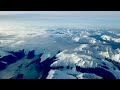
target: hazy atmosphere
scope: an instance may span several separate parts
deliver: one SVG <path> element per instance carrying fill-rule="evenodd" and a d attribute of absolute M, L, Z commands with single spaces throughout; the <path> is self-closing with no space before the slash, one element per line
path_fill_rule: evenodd
<path fill-rule="evenodd" d="M 120 79 L 120 11 L 0 11 L 0 79 Z"/>
<path fill-rule="evenodd" d="M 26 21 L 26 22 L 29 21 L 35 21 L 40 24 L 42 25 L 42 24 L 46 25 L 55 24 L 57 23 L 58 25 L 65 24 L 73 24 L 90 25 L 95 25 L 93 26 L 99 25 L 99 26 L 101 25 L 107 27 L 109 27 L 120 28 L 120 12 L 118 11 L 1 11 L 0 14 L 0 18 L 1 20 L 9 22 L 9 20 L 15 21 L 15 22 Z"/>

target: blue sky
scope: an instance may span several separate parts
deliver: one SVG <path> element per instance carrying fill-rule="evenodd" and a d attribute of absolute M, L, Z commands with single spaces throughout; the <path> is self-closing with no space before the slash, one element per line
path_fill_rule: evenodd
<path fill-rule="evenodd" d="M 120 11 L 0 11 L 0 15 L 4 16 L 9 15 L 21 15 L 23 19 L 21 20 L 25 19 L 26 21 L 28 20 L 35 21 L 54 23 L 75 23 L 90 24 L 100 24 L 115 25 L 120 25 Z M 8 16 L 6 17 L 8 18 L 4 17 L 6 18 L 4 19 L 10 19 L 11 17 L 9 18 L 8 17 Z M 12 21 L 13 19 L 14 21 L 14 17 L 12 17 Z M 20 17 L 19 21 L 21 19 Z M 17 18 L 19 18 L 18 16 Z M 17 20 L 16 18 L 15 20 Z M 26 15 L 28 16 L 25 16 Z"/>

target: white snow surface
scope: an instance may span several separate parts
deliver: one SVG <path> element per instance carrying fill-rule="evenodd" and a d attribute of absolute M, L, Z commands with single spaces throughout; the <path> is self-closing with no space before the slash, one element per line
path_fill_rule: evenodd
<path fill-rule="evenodd" d="M 101 39 L 106 40 L 111 42 L 115 42 L 120 43 L 119 33 L 108 32 L 108 33 L 115 34 L 115 36 L 107 35 L 103 35 L 104 31 L 98 31 L 92 30 L 94 31 L 86 30 L 75 30 L 68 28 L 57 28 L 53 29 L 53 28 L 33 27 L 28 25 L 28 26 L 23 27 L 15 26 L 8 26 L 5 28 L 0 28 L 0 54 L 1 58 L 10 54 L 6 51 L 16 51 L 24 49 L 25 49 L 26 56 L 28 52 L 32 50 L 35 50 L 35 56 L 31 61 L 27 59 L 25 57 L 12 64 L 11 64 L 5 69 L 1 71 L 0 72 L 0 79 L 8 79 L 18 74 L 19 73 L 23 73 L 25 78 L 29 79 L 29 78 L 33 79 L 39 77 L 39 73 L 35 70 L 34 65 L 34 64 L 27 68 L 24 67 L 36 59 L 40 53 L 44 53 L 43 54 L 41 58 L 41 63 L 47 59 L 45 58 L 49 58 L 55 55 L 57 56 L 56 61 L 51 64 L 50 67 L 53 68 L 62 66 L 65 68 L 61 69 L 51 69 L 48 73 L 48 77 L 47 75 L 46 79 L 94 79 L 101 79 L 103 78 L 94 74 L 85 73 L 77 72 L 76 70 L 76 66 L 79 66 L 83 68 L 91 68 L 102 67 L 105 63 L 105 65 L 111 73 L 115 75 L 116 78 L 120 78 L 120 72 L 117 66 L 110 62 L 105 59 L 106 58 L 110 59 L 115 62 L 120 63 L 120 47 L 116 49 L 114 49 L 104 41 L 104 42 L 97 40 L 97 38 L 89 37 L 91 35 L 100 35 Z M 62 51 L 56 55 L 56 54 L 60 49 Z M 19 67 L 22 63 L 22 65 L 19 69 L 18 65 Z M 69 67 L 69 68 L 66 67 L 70 66 Z"/>
<path fill-rule="evenodd" d="M 77 79 L 73 76 L 71 75 L 67 75 L 69 74 L 63 72 L 59 70 L 51 70 L 50 69 L 49 74 L 46 79 Z"/>
<path fill-rule="evenodd" d="M 110 36 L 106 35 L 103 35 L 100 37 L 104 40 L 111 41 L 115 42 L 120 43 L 120 38 L 114 38 Z"/>

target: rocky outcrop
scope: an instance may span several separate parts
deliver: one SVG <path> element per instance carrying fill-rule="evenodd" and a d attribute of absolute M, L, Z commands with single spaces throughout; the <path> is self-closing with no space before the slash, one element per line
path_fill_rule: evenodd
<path fill-rule="evenodd" d="M 76 66 L 76 70 L 83 73 L 90 73 L 95 74 L 99 76 L 103 77 L 103 79 L 116 79 L 114 75 L 110 72 L 106 70 L 103 68 L 98 68 L 100 67 L 96 68 L 82 68 L 78 66 Z"/>
<path fill-rule="evenodd" d="M 6 68 L 7 64 L 2 62 L 0 62 L 0 70 L 2 70 Z"/>
<path fill-rule="evenodd" d="M 53 58 L 48 58 L 44 61 L 41 63 L 39 63 L 38 67 L 37 65 L 37 70 L 42 74 L 41 77 L 38 78 L 42 79 L 46 79 L 47 76 L 49 71 L 50 71 L 51 67 L 49 66 L 55 61 L 56 57 L 56 56 L 51 57 Z"/>
<path fill-rule="evenodd" d="M 18 60 L 19 59 L 20 59 L 24 57 L 25 55 L 24 49 L 22 50 L 20 50 L 16 52 L 11 51 L 10 53 L 16 56 Z"/>
<path fill-rule="evenodd" d="M 27 58 L 30 59 L 31 59 L 35 56 L 34 52 L 36 51 L 33 50 L 31 51 L 29 51 L 28 54 Z"/>
<path fill-rule="evenodd" d="M 8 63 L 6 64 L 11 64 L 16 62 L 17 61 L 17 57 L 12 55 L 7 55 L 9 56 L 5 56 L 1 58 L 0 57 L 0 61 L 3 61 Z"/>

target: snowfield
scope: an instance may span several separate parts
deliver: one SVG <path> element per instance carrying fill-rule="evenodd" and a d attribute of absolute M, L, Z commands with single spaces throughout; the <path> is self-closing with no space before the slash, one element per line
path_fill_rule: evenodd
<path fill-rule="evenodd" d="M 28 27 L 24 27 L 19 31 L 17 31 L 21 28 L 17 27 L 17 26 L 12 29 L 14 30 L 9 30 L 9 27 L 4 29 L 0 27 L 0 79 L 120 79 L 120 38 L 119 34 L 112 31 L 91 29 L 80 29 L 53 27 L 49 28 L 39 27 L 34 27 L 35 30 L 32 30 L 30 26 L 29 29 L 28 31 Z"/>
<path fill-rule="evenodd" d="M 104 35 L 103 35 L 100 37 L 104 40 L 111 41 L 118 43 L 120 43 L 120 38 L 114 38 L 110 36 Z"/>

